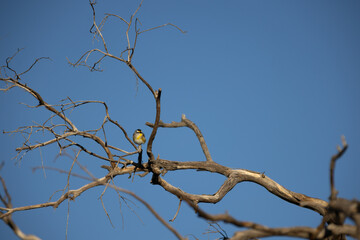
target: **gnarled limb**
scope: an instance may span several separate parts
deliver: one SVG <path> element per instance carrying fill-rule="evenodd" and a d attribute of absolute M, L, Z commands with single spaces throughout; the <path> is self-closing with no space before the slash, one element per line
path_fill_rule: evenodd
<path fill-rule="evenodd" d="M 211 195 L 201 194 L 199 195 L 187 193 L 180 189 L 173 186 L 163 179 L 159 179 L 159 185 L 168 191 L 180 198 L 188 199 L 194 202 L 202 202 L 215 203 L 220 201 L 236 184 L 247 181 L 255 183 L 264 187 L 271 193 L 289 202 L 299 206 L 311 209 L 323 215 L 326 215 L 328 204 L 327 202 L 317 198 L 313 198 L 300 193 L 296 193 L 285 188 L 273 180 L 261 173 L 243 169 L 232 169 L 221 165 L 213 161 L 197 162 L 182 162 L 160 159 L 156 161 L 153 167 L 170 171 L 189 169 L 201 170 L 221 174 L 227 178 L 217 192 Z M 182 116 L 182 121 L 178 122 L 166 123 L 160 122 L 159 127 L 171 128 L 188 126 L 189 122 L 191 122 L 191 128 L 196 132 L 200 133 L 200 131 L 195 123 L 194 123 Z M 205 141 L 201 134 L 196 134 L 205 153 L 207 149 Z M 153 127 L 153 124 L 147 123 L 148 126 Z"/>
<path fill-rule="evenodd" d="M 204 138 L 198 127 L 183 115 L 180 122 L 164 123 L 160 121 L 161 105 L 161 87 L 157 90 L 141 75 L 132 63 L 138 36 L 142 33 L 169 25 L 177 27 L 172 24 L 167 24 L 141 31 L 138 27 L 138 21 L 135 17 L 141 6 L 142 2 L 127 22 L 123 17 L 112 14 L 106 14 L 100 24 L 96 24 L 94 1 L 89 0 L 93 15 L 92 25 L 90 32 L 101 39 L 103 49 L 95 48 L 85 52 L 72 66 L 84 65 L 93 70 L 107 57 L 114 59 L 126 64 L 135 75 L 146 86 L 153 96 L 156 105 L 155 110 L 155 124 L 147 123 L 153 129 L 148 141 L 147 152 L 150 161 L 144 164 L 144 168 L 139 168 L 131 161 L 124 157 L 138 153 L 141 149 L 136 146 L 128 136 L 124 128 L 116 121 L 110 118 L 107 105 L 103 102 L 97 101 L 73 101 L 68 97 L 69 102 L 53 105 L 48 104 L 36 91 L 20 81 L 22 76 L 32 68 L 40 59 L 36 60 L 29 69 L 19 74 L 11 67 L 10 63 L 14 56 L 7 60 L 1 71 L 5 69 L 13 74 L 13 77 L 0 78 L 6 85 L 1 91 L 7 91 L 15 87 L 21 88 L 28 92 L 40 103 L 36 106 L 28 106 L 34 108 L 43 106 L 53 115 L 42 124 L 37 124 L 12 131 L 25 134 L 25 141 L 22 147 L 17 148 L 17 152 L 27 151 L 57 143 L 60 149 L 60 154 L 63 149 L 75 146 L 80 149 L 77 156 L 82 151 L 99 159 L 112 162 L 112 167 L 104 166 L 109 172 L 105 177 L 98 179 L 93 179 L 91 183 L 85 185 L 78 189 L 65 191 L 58 200 L 51 202 L 17 208 L 9 207 L 0 208 L 4 212 L 0 217 L 5 219 L 15 212 L 52 206 L 56 207 L 64 201 L 74 199 L 87 190 L 100 185 L 105 186 L 105 191 L 109 186 L 120 192 L 128 193 L 140 201 L 171 231 L 180 239 L 184 238 L 178 233 L 146 204 L 141 200 L 137 198 L 130 192 L 110 184 L 110 180 L 119 175 L 132 174 L 136 172 L 153 173 L 152 183 L 160 185 L 166 191 L 178 197 L 180 201 L 184 200 L 206 220 L 227 222 L 239 227 L 245 227 L 249 230 L 235 233 L 233 239 L 253 238 L 271 236 L 290 236 L 310 238 L 323 238 L 330 234 L 335 236 L 344 234 L 359 238 L 360 228 L 359 201 L 350 201 L 336 198 L 336 191 L 334 185 L 334 172 L 335 162 L 345 152 L 347 145 L 345 141 L 337 154 L 333 156 L 330 169 L 331 189 L 330 203 L 303 194 L 290 191 L 264 174 L 244 169 L 234 169 L 218 164 L 212 159 Z M 228 214 L 210 215 L 198 208 L 198 202 L 209 203 L 218 203 L 238 184 L 246 181 L 253 182 L 263 187 L 276 196 L 298 206 L 305 207 L 317 212 L 324 216 L 322 224 L 317 228 L 302 227 L 280 228 L 272 228 L 255 223 L 240 221 Z M 178 127 L 189 127 L 195 134 L 205 155 L 206 161 L 192 162 L 181 162 L 162 159 L 159 156 L 155 159 L 152 147 L 159 127 L 169 128 Z M 213 194 L 190 194 L 174 186 L 159 175 L 172 171 L 186 170 L 194 169 L 223 175 L 226 179 L 218 190 Z M 80 131 L 65 113 L 66 111 L 90 103 L 96 103 L 103 104 L 106 113 L 101 126 L 97 129 Z M 127 25 L 126 35 L 127 43 L 126 49 L 118 55 L 111 54 L 101 31 L 108 17 L 116 17 Z M 134 147 L 136 151 L 127 151 L 108 143 L 104 126 L 108 122 L 122 131 L 126 140 Z M 106 156 L 95 153 L 73 139 L 74 136 L 80 136 L 91 140 L 104 150 Z M 53 135 L 52 139 L 35 144 L 30 144 L 30 135 L 40 131 L 46 131 Z M 131 42 L 129 35 L 131 24 L 135 24 L 135 39 Z M 88 62 L 94 52 L 101 56 L 90 66 Z M 356 226 L 343 225 L 345 218 L 350 218 L 355 222 Z M 123 164 L 124 168 L 115 168 L 117 162 Z M 60 124 L 52 123 L 53 119 L 61 120 Z M 103 137 L 96 135 L 99 131 L 103 133 Z M 68 173 L 68 182 L 71 174 L 71 169 Z M 330 224 L 325 229 L 325 223 Z"/>

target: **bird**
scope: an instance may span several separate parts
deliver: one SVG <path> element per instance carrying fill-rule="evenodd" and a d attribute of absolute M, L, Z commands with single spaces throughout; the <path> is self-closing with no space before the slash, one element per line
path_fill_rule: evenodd
<path fill-rule="evenodd" d="M 135 130 L 135 131 L 133 135 L 133 140 L 136 144 L 141 145 L 145 143 L 146 141 L 146 139 L 144 133 L 140 130 L 142 129 L 139 129 Z"/>
<path fill-rule="evenodd" d="M 146 139 L 144 133 L 140 130 L 142 129 L 136 129 L 133 135 L 133 141 L 137 144 L 139 145 L 138 161 L 138 165 L 135 169 L 138 167 L 143 168 L 142 161 L 142 152 L 143 152 L 140 146 L 146 142 Z"/>

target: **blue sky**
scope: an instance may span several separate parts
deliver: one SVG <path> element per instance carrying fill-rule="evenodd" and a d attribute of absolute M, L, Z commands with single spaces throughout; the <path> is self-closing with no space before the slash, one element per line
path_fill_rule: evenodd
<path fill-rule="evenodd" d="M 326 200 L 329 195 L 329 161 L 344 134 L 350 147 L 336 165 L 336 186 L 341 197 L 360 199 L 360 126 L 360 1 L 183 1 L 145 0 L 138 16 L 144 29 L 170 22 L 180 27 L 188 33 L 182 34 L 174 28 L 168 27 L 145 33 L 140 36 L 133 63 L 142 75 L 155 89 L 162 88 L 162 120 L 166 122 L 179 121 L 182 113 L 197 124 L 205 137 L 213 159 L 220 164 L 234 168 L 242 168 L 262 172 L 290 190 Z M 112 118 L 117 120 L 129 133 L 140 127 L 148 137 L 151 130 L 143 124 L 154 120 L 154 102 L 149 92 L 143 84 L 137 84 L 134 74 L 121 63 L 108 59 L 102 63 L 103 72 L 90 72 L 84 67 L 73 68 L 68 65 L 66 58 L 74 61 L 87 50 L 101 46 L 89 32 L 92 20 L 91 9 L 87 1 L 5 1 L 0 2 L 0 16 L 2 27 L 0 35 L 0 50 L 1 64 L 19 48 L 25 48 L 14 61 L 13 67 L 19 70 L 27 68 L 37 57 L 50 57 L 52 61 L 42 61 L 22 79 L 39 92 L 48 103 L 55 104 L 67 97 L 76 100 L 102 100 L 108 104 Z M 174 239 L 173 235 L 167 230 L 139 203 L 129 197 L 130 208 L 123 202 L 119 203 L 116 193 L 108 190 L 104 198 L 105 205 L 115 227 L 111 227 L 98 197 L 104 189 L 98 188 L 85 193 L 70 204 L 68 239 L 130 238 L 139 239 L 146 237 L 161 239 Z M 58 152 L 55 145 L 28 153 L 20 162 L 11 159 L 22 140 L 21 136 L 1 134 L 0 139 L 0 161 L 6 163 L 0 172 L 6 181 L 15 207 L 44 202 L 55 192 L 65 186 L 67 176 L 46 170 L 46 178 L 41 171 L 32 172 L 32 168 L 42 164 L 68 170 L 72 161 L 67 157 L 55 158 Z M 222 213 L 227 210 L 237 219 L 256 222 L 270 226 L 316 226 L 322 221 L 318 214 L 282 201 L 255 184 L 243 183 L 237 186 L 217 205 L 200 204 L 204 209 L 212 213 Z M 64 203 L 57 209 L 45 209 L 14 213 L 13 219 L 25 233 L 35 234 L 44 239 L 65 239 L 68 204 Z M 49 115 L 44 109 L 29 109 L 18 103 L 37 104 L 29 95 L 18 89 L 0 94 L 0 130 L 12 130 L 22 126 L 45 121 Z M 204 157 L 194 134 L 188 129 L 160 129 L 154 144 L 154 153 L 165 159 L 180 161 L 202 161 Z M 171 219 L 176 212 L 178 200 L 160 188 L 149 184 L 150 176 L 130 180 L 125 176 L 118 176 L 115 181 L 118 186 L 131 190 L 147 201 L 166 219 Z M 204 172 L 184 171 L 166 174 L 165 179 L 191 193 L 213 194 L 224 181 L 224 177 Z M 221 236 L 216 234 L 204 235 L 209 225 L 184 204 L 173 226 L 183 235 L 192 234 L 201 239 L 214 239 Z M 95 105 L 82 108 L 69 115 L 80 129 L 97 128 L 105 115 L 101 107 Z M 128 19 L 140 1 L 99 1 L 96 7 L 98 21 L 107 13 L 114 13 Z M 123 34 L 125 26 L 112 18 L 105 27 L 103 33 L 111 52 L 117 54 L 127 47 Z M 107 173 L 99 167 L 105 163 L 81 154 L 79 161 L 99 178 Z M 119 130 L 108 128 L 109 142 L 130 150 L 131 145 L 124 143 Z M 0 239 L 16 239 L 6 224 L 0 223 Z M 237 229 L 225 224 L 220 224 L 230 237 Z M 84 181 L 74 178 L 70 182 L 72 188 L 78 188 Z M 39 134 L 33 141 L 44 141 L 50 136 Z"/>

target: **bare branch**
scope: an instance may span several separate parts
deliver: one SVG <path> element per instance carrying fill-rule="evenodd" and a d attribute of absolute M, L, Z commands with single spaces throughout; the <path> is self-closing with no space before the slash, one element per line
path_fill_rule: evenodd
<path fill-rule="evenodd" d="M 200 131 L 196 125 L 191 121 L 187 119 L 186 118 L 184 113 L 182 116 L 182 123 L 183 121 L 186 125 L 188 127 L 193 130 L 198 138 L 199 141 L 205 156 L 208 162 L 209 161 L 213 161 L 212 159 L 209 151 L 203 136 L 202 135 Z"/>
<path fill-rule="evenodd" d="M 24 49 L 18 49 L 13 56 L 7 58 L 6 61 L 6 66 L 3 66 L 0 68 L 4 69 L 7 69 L 14 73 L 14 75 L 18 81 L 19 78 L 18 75 L 16 71 L 10 67 L 10 63 L 16 56 L 19 52 L 23 50 Z M 6 74 L 6 70 L 5 70 L 5 74 Z"/>
<path fill-rule="evenodd" d="M 100 157 L 98 158 L 112 162 L 114 168 L 116 162 L 113 158 L 113 154 L 111 153 L 110 148 L 115 150 L 124 152 L 127 156 L 135 153 L 128 152 L 114 146 L 109 145 L 106 140 L 106 134 L 104 126 L 108 121 L 120 129 L 129 143 L 132 144 L 135 149 L 137 149 L 135 145 L 128 136 L 124 128 L 116 121 L 112 120 L 109 114 L 107 106 L 105 102 L 97 101 L 73 101 L 68 97 L 69 103 L 63 103 L 59 105 L 51 105 L 45 102 L 39 94 L 28 86 L 10 78 L 11 79 L 0 79 L 5 82 L 10 83 L 14 86 L 22 88 L 34 96 L 39 102 L 39 106 L 44 105 L 50 112 L 55 113 L 42 125 L 29 126 L 20 128 L 11 133 L 25 133 L 27 137 L 24 136 L 26 140 L 22 147 L 17 148 L 18 154 L 25 150 L 27 151 L 52 144 L 53 143 L 58 143 L 60 151 L 64 148 L 71 146 L 76 146 L 82 149 L 87 153 L 93 156 Z M 74 109 L 75 108 L 90 103 L 99 103 L 104 106 L 106 115 L 100 128 L 95 130 L 82 131 L 78 131 L 75 126 L 69 118 L 65 116 L 65 111 Z M 95 141 L 103 148 L 107 155 L 107 159 L 99 155 L 88 150 L 80 144 L 76 143 L 68 137 L 81 136 Z M 55 138 L 39 143 L 32 145 L 28 143 L 33 132 L 32 128 L 49 131 Z M 50 124 L 50 126 L 45 126 L 54 116 L 58 116 L 66 122 L 66 124 Z M 94 134 L 101 129 L 105 138 L 105 142 L 99 137 Z M 54 129 L 60 127 L 65 127 L 64 133 L 56 133 Z M 68 141 L 72 144 L 63 147 L 60 142 L 62 140 Z M 126 161 L 125 165 L 131 161 L 122 156 L 117 157 Z M 61 112 L 55 109 L 56 106 L 61 108 Z M 26 132 L 27 128 L 31 130 L 29 133 Z M 95 132 L 93 134 L 89 132 Z"/>
<path fill-rule="evenodd" d="M 204 138 L 198 127 L 196 126 L 197 125 L 185 117 L 185 114 L 183 114 L 181 118 L 181 122 L 164 123 L 161 121 L 160 120 L 159 127 L 170 128 L 185 127 L 185 126 L 193 130 L 197 137 L 200 143 L 202 149 L 206 158 L 206 160 L 211 162 L 213 161 Z M 146 125 L 150 127 L 154 127 L 155 126 L 151 123 L 148 123 L 147 121 Z"/>
<path fill-rule="evenodd" d="M 84 192 L 94 187 L 102 185 L 106 185 L 107 181 L 111 178 L 107 176 L 106 176 L 83 186 L 75 190 L 71 190 L 62 195 L 57 201 L 42 203 L 33 205 L 7 209 L 7 212 L 1 215 L 0 214 L 0 218 L 3 218 L 8 216 L 15 212 L 35 209 L 48 207 L 52 207 L 57 208 L 64 200 L 68 199 L 73 200 L 79 196 Z"/>
<path fill-rule="evenodd" d="M 36 99 L 38 100 L 39 104 L 38 106 L 45 106 L 46 109 L 54 113 L 62 119 L 68 124 L 69 124 L 71 131 L 76 132 L 78 131 L 75 125 L 62 113 L 57 110 L 51 105 L 44 101 L 40 94 L 25 84 L 21 83 L 18 81 L 11 79 L 4 79 L 0 78 L 0 81 L 4 81 L 12 84 L 18 87 L 23 89 L 29 93 Z"/>
<path fill-rule="evenodd" d="M 67 171 L 57 168 L 48 166 L 36 166 L 38 167 L 33 167 L 32 170 L 35 171 L 39 169 L 44 169 L 56 171 L 60 173 L 66 174 L 70 174 L 72 176 L 86 180 L 90 181 L 93 179 L 91 178 L 90 178 L 83 176 L 79 174 L 74 173 Z"/>
<path fill-rule="evenodd" d="M 329 204 L 329 213 L 324 218 L 325 220 L 329 219 L 333 222 L 339 225 L 344 225 L 345 220 L 346 218 L 350 218 L 355 224 L 356 228 L 356 234 L 355 234 L 357 239 L 360 239 L 360 201 L 353 199 L 355 200 L 349 200 L 341 198 L 336 198 L 335 200 L 331 200 Z"/>
<path fill-rule="evenodd" d="M 171 220 L 168 221 L 173 222 L 174 222 L 174 221 L 176 218 L 179 212 L 181 206 L 182 200 L 181 198 L 179 201 L 179 205 L 177 210 L 174 216 Z"/>
<path fill-rule="evenodd" d="M 331 194 L 329 198 L 331 200 L 335 200 L 337 195 L 337 192 L 335 188 L 334 177 L 335 166 L 335 162 L 342 156 L 347 149 L 348 147 L 344 136 L 341 137 L 343 146 L 342 148 L 338 146 L 338 153 L 332 156 L 330 166 L 330 180 Z"/>
<path fill-rule="evenodd" d="M 129 25 L 129 23 L 123 18 L 122 17 L 115 14 L 107 13 L 104 14 L 107 16 L 113 16 L 120 19 L 122 21 L 127 25 Z"/>
<path fill-rule="evenodd" d="M 90 30 L 90 32 L 93 33 L 91 30 L 94 26 L 96 28 L 96 32 L 95 30 L 94 34 L 98 34 L 101 38 L 103 43 L 104 48 L 106 52 L 107 53 L 108 53 L 107 44 L 106 46 L 105 40 L 103 36 L 96 23 L 95 11 L 94 6 L 96 3 L 96 1 L 89 0 L 90 5 L 92 9 L 93 15 L 93 24 Z"/>
<path fill-rule="evenodd" d="M 213 233 L 217 233 L 221 235 L 223 237 L 220 239 L 226 240 L 230 238 L 228 236 L 224 229 L 222 229 L 222 227 L 216 222 L 209 222 L 209 226 L 212 227 L 207 230 L 206 234 Z M 216 229 L 214 230 L 211 229 Z"/>
<path fill-rule="evenodd" d="M 132 46 L 131 45 L 129 37 L 129 31 L 132 24 L 133 18 L 134 18 L 136 14 L 139 10 L 143 2 L 143 0 L 142 0 L 139 5 L 137 9 L 135 11 L 130 18 L 127 28 L 126 32 L 126 36 L 128 45 L 127 51 L 128 53 L 128 57 L 127 61 L 130 62 L 131 62 L 131 59 L 133 55 L 133 51 L 132 53 L 130 53 L 130 49 L 134 49 L 130 47 Z M 136 42 L 137 34 L 136 34 L 135 38 L 135 42 Z"/>
<path fill-rule="evenodd" d="M 24 150 L 32 150 L 41 147 L 46 146 L 50 144 L 54 143 L 60 140 L 68 137 L 71 136 L 77 135 L 77 133 L 75 132 L 68 132 L 63 135 L 59 136 L 58 137 L 47 141 L 42 143 L 37 144 L 30 146 L 15 148 L 17 149 L 15 150 L 20 152 Z"/>
<path fill-rule="evenodd" d="M 150 204 L 149 204 L 141 198 L 132 192 L 128 190 L 124 189 L 118 187 L 113 185 L 109 185 L 110 187 L 118 190 L 119 191 L 126 193 L 130 195 L 136 199 L 144 205 L 154 216 L 180 240 L 183 239 L 185 240 L 187 238 L 182 237 L 172 226 L 168 223 L 152 208 Z"/>
<path fill-rule="evenodd" d="M 160 119 L 161 106 L 160 106 L 161 88 L 159 90 L 154 93 L 154 95 L 156 102 L 156 110 L 155 123 L 152 131 L 148 141 L 147 150 L 147 155 L 148 155 L 150 160 L 153 161 L 155 160 L 152 151 L 152 145 L 155 138 L 157 132 L 158 126 Z"/>
<path fill-rule="evenodd" d="M 24 233 L 15 223 L 12 219 L 12 216 L 10 215 L 8 216 L 2 218 L 2 219 L 13 231 L 20 239 L 27 240 L 39 240 L 41 239 L 34 235 L 29 235 Z M 4 198 L 0 193 L 0 200 L 1 200 L 5 207 L 5 208 L 0 207 L 1 212 L 1 214 L 3 210 L 7 211 L 5 210 L 12 208 L 11 197 L 7 189 L 5 182 L 5 181 L 0 175 L 0 180 L 2 184 L 5 194 Z M 2 215 L 2 214 L 0 215 L 1 217 Z"/>
<path fill-rule="evenodd" d="M 266 237 L 283 236 L 302 238 L 308 239 L 312 239 L 312 238 L 316 232 L 316 229 L 308 227 L 294 227 L 274 228 L 270 228 L 266 229 L 266 226 L 264 230 L 260 230 L 254 229 L 236 232 L 233 237 L 229 238 L 232 240 L 237 240 L 254 239 Z M 327 228 L 319 232 L 314 239 L 330 239 L 326 237 L 340 235 L 342 234 L 350 236 L 355 237 L 355 228 L 350 225 L 338 226 L 334 224 L 330 224 Z"/>
<path fill-rule="evenodd" d="M 156 98 L 155 93 L 155 92 L 151 86 L 140 74 L 136 69 L 131 63 L 132 62 L 127 62 L 127 64 L 129 67 L 135 74 L 148 88 L 153 95 L 155 99 Z"/>
<path fill-rule="evenodd" d="M 160 120 L 161 112 L 161 99 L 162 89 L 154 90 L 153 86 L 141 75 L 132 63 L 132 59 L 137 45 L 139 35 L 146 32 L 168 26 L 174 27 L 181 32 L 186 33 L 182 29 L 171 23 L 164 24 L 141 31 L 140 21 L 136 16 L 142 5 L 142 0 L 128 21 L 116 14 L 106 14 L 100 23 L 96 24 L 95 1 L 89 0 L 92 11 L 92 24 L 90 31 L 95 39 L 99 36 L 103 46 L 100 50 L 95 48 L 87 51 L 74 63 L 68 62 L 73 66 L 86 66 L 92 71 L 99 71 L 101 62 L 108 57 L 126 64 L 139 80 L 144 83 L 155 99 L 155 118 L 154 123 L 145 123 L 153 128 L 147 144 L 148 163 L 141 164 L 141 147 L 138 148 L 121 125 L 110 117 L 107 104 L 100 101 L 74 101 L 68 97 L 58 105 L 50 105 L 41 97 L 39 93 L 20 81 L 20 77 L 30 71 L 43 58 L 39 58 L 22 73 L 19 73 L 9 65 L 20 50 L 6 60 L 6 66 L 1 66 L 0 70 L 7 76 L 6 72 L 13 73 L 12 77 L 0 78 L 5 86 L 0 90 L 5 92 L 15 87 L 21 88 L 32 95 L 39 103 L 35 106 L 25 105 L 31 108 L 43 106 L 52 114 L 43 124 L 35 123 L 31 126 L 22 127 L 7 133 L 19 133 L 25 138 L 22 146 L 16 149 L 18 154 L 56 143 L 60 150 L 59 155 L 66 154 L 65 149 L 75 146 L 78 151 L 68 171 L 43 166 L 42 169 L 50 169 L 67 174 L 67 182 L 59 198 L 55 201 L 27 206 L 13 208 L 11 204 L 11 198 L 6 188 L 5 183 L 1 177 L 5 195 L 0 198 L 5 207 L 0 207 L 1 213 L 0 218 L 13 228 L 15 233 L 22 237 L 30 237 L 15 229 L 16 225 L 11 220 L 13 212 L 49 207 L 57 208 L 64 200 L 73 200 L 88 190 L 97 186 L 105 186 L 104 190 L 100 197 L 105 213 L 109 217 L 102 198 L 108 188 L 112 188 L 118 193 L 119 201 L 124 198 L 120 192 L 128 194 L 138 200 L 168 229 L 179 239 L 185 239 L 148 204 L 133 192 L 115 186 L 113 179 L 118 175 L 128 174 L 134 178 L 137 172 L 142 172 L 141 176 L 153 172 L 152 183 L 160 185 L 164 190 L 178 197 L 180 202 L 172 222 L 179 213 L 182 200 L 186 201 L 197 213 L 201 217 L 207 220 L 228 223 L 247 230 L 235 233 L 231 239 L 243 239 L 273 236 L 288 236 L 315 239 L 338 235 L 347 235 L 360 239 L 360 202 L 355 200 L 351 201 L 337 197 L 334 181 L 335 163 L 347 149 L 347 144 L 344 137 L 342 141 L 343 147 L 338 149 L 338 153 L 332 156 L 330 167 L 330 180 L 331 194 L 328 202 L 299 193 L 293 192 L 261 173 L 243 169 L 234 169 L 215 163 L 212 158 L 204 138 L 197 125 L 182 115 L 181 122 L 164 123 Z M 216 203 L 220 201 L 238 184 L 246 181 L 255 183 L 263 187 L 272 194 L 290 203 L 313 210 L 324 216 L 322 222 L 317 228 L 305 227 L 272 228 L 256 223 L 237 220 L 227 213 L 214 215 L 205 212 L 198 207 L 198 203 Z M 159 127 L 169 128 L 188 127 L 195 133 L 207 161 L 190 162 L 184 161 L 180 162 L 161 159 L 159 154 L 155 160 L 152 148 Z M 188 170 L 191 169 L 220 174 L 227 178 L 214 194 L 190 194 L 173 185 L 162 178 L 168 171 Z M 79 131 L 69 117 L 68 113 L 79 107 L 90 103 L 103 104 L 105 111 L 105 115 L 99 127 L 95 129 Z M 127 46 L 125 50 L 115 55 L 110 52 L 102 32 L 104 25 L 109 17 L 117 18 L 126 25 L 125 35 Z M 100 159 L 110 162 L 112 166 L 101 166 L 109 171 L 107 175 L 102 178 L 98 179 L 83 167 L 77 160 L 81 151 Z M 114 127 L 121 130 L 122 136 L 136 151 L 126 151 L 108 141 L 107 126 Z M 94 142 L 104 150 L 107 156 L 102 156 L 76 141 L 75 136 L 83 137 Z M 77 189 L 70 190 L 70 176 L 77 176 L 92 181 Z M 52 138 L 35 144 L 30 143 L 32 134 L 41 133 L 50 133 Z M 85 177 L 72 172 L 76 162 L 90 177 Z M 139 153 L 139 164 L 135 163 L 125 157 Z M 346 218 L 353 220 L 357 226 L 344 225 Z M 131 41 L 129 36 L 131 28 L 135 28 L 135 37 Z M 224 239 L 228 237 L 215 227 L 216 231 L 223 235 Z M 122 163 L 122 168 L 116 167 Z"/>
<path fill-rule="evenodd" d="M 215 203 L 220 201 L 236 184 L 247 181 L 255 183 L 267 189 L 271 193 L 289 202 L 299 206 L 311 209 L 323 215 L 327 212 L 328 203 L 320 199 L 310 197 L 299 193 L 293 192 L 285 188 L 268 177 L 261 173 L 243 169 L 232 169 L 213 162 L 204 161 L 196 162 L 184 162 L 172 161 L 161 159 L 159 159 L 154 162 L 152 167 L 158 169 L 163 169 L 167 171 L 183 170 L 188 169 L 193 169 L 211 172 L 214 173 L 218 173 L 227 177 L 223 184 L 216 193 L 210 195 L 202 194 L 190 194 L 185 192 L 179 188 L 173 186 L 163 179 L 159 177 L 158 184 L 164 188 L 167 191 L 175 195 L 179 198 L 186 199 L 196 202 L 200 202 Z M 145 169 L 148 165 L 144 165 Z"/>
<path fill-rule="evenodd" d="M 39 58 L 38 58 L 34 61 L 30 67 L 18 75 L 19 76 L 23 75 L 30 71 L 39 61 L 43 59 L 50 60 L 52 59 L 48 57 L 41 57 Z"/>
<path fill-rule="evenodd" d="M 57 201 L 38 204 L 27 206 L 14 208 L 10 207 L 5 208 L 1 208 L 2 210 L 6 210 L 7 212 L 0 215 L 0 218 L 3 219 L 10 216 L 15 212 L 48 207 L 52 207 L 57 208 L 63 201 L 67 199 L 74 200 L 83 193 L 88 190 L 97 186 L 108 186 L 116 190 L 130 195 L 143 204 L 154 216 L 180 240 L 187 239 L 183 237 L 170 225 L 152 208 L 150 204 L 145 201 L 134 193 L 128 190 L 118 187 L 114 185 L 108 184 L 108 182 L 111 178 L 110 173 L 108 175 L 102 178 L 93 181 L 75 190 L 70 190 L 63 194 Z"/>
<path fill-rule="evenodd" d="M 188 32 L 184 31 L 179 27 L 171 23 L 167 23 L 159 26 L 158 26 L 147 29 L 139 32 L 139 34 L 154 30 L 160 28 L 167 26 L 171 26 L 176 28 L 177 29 L 182 33 L 184 34 Z"/>
<path fill-rule="evenodd" d="M 238 183 L 245 182 L 253 182 L 263 187 L 276 196 L 290 203 L 313 210 L 324 216 L 327 212 L 328 204 L 326 201 L 320 199 L 307 196 L 303 194 L 294 192 L 287 189 L 268 177 L 261 173 L 243 169 L 232 169 L 213 162 L 205 162 L 201 161 L 197 162 L 185 162 L 171 161 L 162 159 L 158 159 L 152 163 L 152 171 L 157 170 L 159 175 L 164 171 L 190 170 L 191 169 L 221 174 L 227 178 L 215 194 L 191 194 L 186 192 L 179 188 L 175 187 L 163 179 L 158 176 L 157 183 L 165 190 L 181 199 L 187 199 L 195 203 L 203 202 L 206 203 L 216 203 L 222 200 L 228 192 L 232 190 Z M 134 166 L 127 166 L 123 168 L 111 170 L 108 166 L 101 166 L 109 170 L 112 176 L 130 174 L 134 172 L 145 172 L 150 171 L 149 163 L 143 163 L 144 169 L 137 168 Z"/>
<path fill-rule="evenodd" d="M 251 222 L 241 221 L 236 219 L 227 213 L 214 215 L 207 213 L 204 211 L 191 201 L 187 199 L 184 199 L 197 213 L 199 217 L 212 221 L 216 222 L 221 221 L 225 223 L 229 223 L 234 225 L 238 227 L 242 227 L 252 229 L 250 230 L 236 232 L 232 239 L 240 240 L 241 239 L 252 239 L 260 237 L 277 236 L 287 236 L 305 238 L 312 239 L 310 238 L 320 239 L 324 238 L 328 233 L 324 229 L 318 233 L 316 228 L 304 227 L 292 227 L 276 228 L 272 228 L 259 224 Z M 334 224 L 330 224 L 328 227 L 332 234 L 336 235 L 341 234 L 345 234 L 356 238 L 356 228 L 350 225 L 338 226 Z"/>

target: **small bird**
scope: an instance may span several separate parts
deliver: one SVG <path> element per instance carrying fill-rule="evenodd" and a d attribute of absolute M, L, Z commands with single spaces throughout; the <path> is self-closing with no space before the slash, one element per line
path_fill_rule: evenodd
<path fill-rule="evenodd" d="M 133 140 L 136 144 L 141 145 L 145 143 L 146 141 L 146 139 L 144 133 L 140 130 L 142 129 L 138 129 L 134 132 L 133 136 Z"/>

